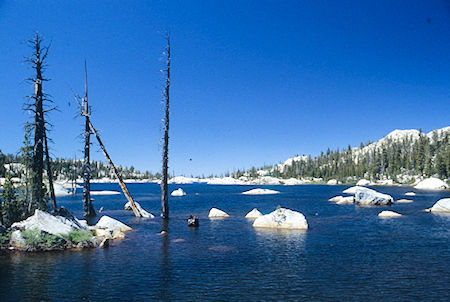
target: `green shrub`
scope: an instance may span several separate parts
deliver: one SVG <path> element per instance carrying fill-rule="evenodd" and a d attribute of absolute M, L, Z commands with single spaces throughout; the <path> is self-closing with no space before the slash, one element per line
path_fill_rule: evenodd
<path fill-rule="evenodd" d="M 64 235 L 65 238 L 73 243 L 77 244 L 77 243 L 90 241 L 93 236 L 93 235 L 90 231 L 82 230 L 75 230 L 68 233 L 70 234 Z"/>
<path fill-rule="evenodd" d="M 44 250 L 61 249 L 65 248 L 67 243 L 65 239 L 61 237 L 41 231 L 37 229 L 30 229 L 22 231 L 22 235 L 24 238 L 28 249 L 33 250 Z"/>
<path fill-rule="evenodd" d="M 4 232 L 0 231 L 0 247 L 3 246 L 8 245 L 10 240 L 11 235 L 11 231 L 9 230 L 5 230 Z"/>

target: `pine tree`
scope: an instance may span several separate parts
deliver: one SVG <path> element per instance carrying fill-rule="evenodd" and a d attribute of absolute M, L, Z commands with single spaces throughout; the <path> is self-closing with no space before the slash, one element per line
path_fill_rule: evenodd
<path fill-rule="evenodd" d="M 20 221 L 23 215 L 23 207 L 20 202 L 20 200 L 17 196 L 17 194 L 11 179 L 11 176 L 8 172 L 4 185 L 4 190 L 2 196 L 3 202 L 1 208 L 2 223 L 7 227 L 11 226 L 15 222 Z"/>

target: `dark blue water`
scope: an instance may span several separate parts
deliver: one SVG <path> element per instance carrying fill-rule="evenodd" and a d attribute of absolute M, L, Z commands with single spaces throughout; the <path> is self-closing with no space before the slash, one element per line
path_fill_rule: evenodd
<path fill-rule="evenodd" d="M 265 186 L 282 192 L 278 195 L 250 196 L 238 194 L 251 188 L 247 186 L 173 185 L 170 190 L 182 187 L 188 196 L 170 198 L 171 219 L 168 225 L 163 227 L 161 218 L 136 220 L 131 212 L 123 211 L 125 196 L 94 196 L 96 210 L 104 206 L 103 214 L 112 216 L 130 225 L 134 230 L 128 233 L 126 239 L 113 242 L 109 249 L 102 249 L 28 254 L 14 253 L 0 255 L 0 301 L 124 300 L 131 301 L 219 300 L 224 301 L 325 301 L 450 301 L 450 215 L 437 215 L 421 211 L 435 203 L 438 199 L 449 196 L 450 192 L 417 191 L 412 204 L 396 204 L 390 207 L 356 207 L 352 205 L 338 205 L 326 201 L 347 187 L 314 185 L 294 186 Z M 308 231 L 282 231 L 253 229 L 249 220 L 242 217 L 256 206 L 263 214 L 273 211 L 278 205 L 300 211 L 305 215 L 310 227 Z M 129 184 L 129 191 L 144 208 L 158 216 L 160 209 L 160 187 L 155 184 Z M 59 199 L 59 204 L 68 208 L 81 217 L 81 195 Z M 405 198 L 403 194 L 412 189 L 399 187 L 376 187 L 378 191 L 390 194 L 396 199 Z M 206 215 L 213 205 L 227 212 L 233 217 L 220 220 L 209 220 Z M 379 219 L 376 214 L 385 209 L 394 210 L 406 216 L 393 219 Z M 187 227 L 186 219 L 191 213 L 200 217 L 200 228 L 193 229 Z M 120 190 L 118 184 L 92 184 L 94 190 Z M 169 234 L 165 236 L 156 235 L 166 227 Z"/>

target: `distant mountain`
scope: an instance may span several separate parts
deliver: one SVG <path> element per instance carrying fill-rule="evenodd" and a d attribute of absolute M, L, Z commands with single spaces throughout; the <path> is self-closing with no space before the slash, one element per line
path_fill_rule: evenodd
<path fill-rule="evenodd" d="M 408 130 L 395 130 L 376 142 L 365 144 L 361 143 L 359 147 L 349 147 L 344 150 L 328 150 L 315 157 L 307 156 L 296 156 L 288 159 L 283 163 L 257 170 L 253 169 L 248 171 L 244 175 L 267 175 L 280 178 L 301 178 L 308 177 L 321 178 L 325 181 L 332 179 L 336 179 L 342 182 L 351 182 L 363 178 L 374 180 L 390 180 L 401 183 L 413 183 L 418 176 L 433 176 L 448 179 L 450 175 L 450 127 L 440 128 L 426 134 L 414 129 Z"/>

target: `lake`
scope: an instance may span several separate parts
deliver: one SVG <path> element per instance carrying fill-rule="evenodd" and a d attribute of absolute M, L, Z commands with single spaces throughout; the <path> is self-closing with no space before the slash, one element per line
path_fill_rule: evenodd
<path fill-rule="evenodd" d="M 374 187 L 378 191 L 392 195 L 396 199 L 407 198 L 415 201 L 408 204 L 395 204 L 389 207 L 360 207 L 353 205 L 337 205 L 326 200 L 340 194 L 347 186 L 306 185 L 298 186 L 259 186 L 280 191 L 277 195 L 250 196 L 239 194 L 257 186 L 229 186 L 193 184 L 189 185 L 169 185 L 170 192 L 180 186 L 188 194 L 183 197 L 169 197 L 170 221 L 166 227 L 160 218 L 137 220 L 132 213 L 122 210 L 126 200 L 123 194 L 110 196 L 94 196 L 94 205 L 97 211 L 103 206 L 102 215 L 109 215 L 133 227 L 124 240 L 113 241 L 109 249 L 37 253 L 14 253 L 0 254 L 0 301 L 58 301 L 69 300 L 94 301 L 113 300 L 136 301 L 214 300 L 229 301 L 326 301 L 450 301 L 450 215 L 439 215 L 423 212 L 441 198 L 450 196 L 450 191 L 420 191 L 405 187 Z M 251 220 L 244 219 L 245 214 L 256 207 L 265 215 L 279 206 L 303 212 L 310 226 L 307 231 L 284 231 L 253 229 Z M 160 187 L 156 184 L 129 184 L 128 188 L 136 201 L 157 217 L 160 212 Z M 59 198 L 58 203 L 82 217 L 81 191 L 74 196 Z M 231 218 L 211 220 L 207 217 L 210 207 L 216 207 L 230 214 Z M 399 218 L 381 219 L 376 215 L 385 208 L 405 215 Z M 200 217 L 200 226 L 194 229 L 187 226 L 186 220 L 191 213 Z M 120 190 L 118 184 L 91 184 L 93 190 Z M 168 236 L 157 235 L 164 227 L 168 230 Z M 404 192 L 415 191 L 417 196 L 405 197 Z"/>

